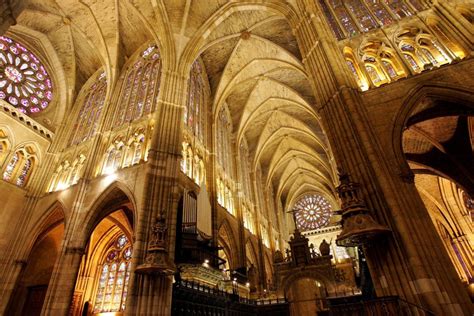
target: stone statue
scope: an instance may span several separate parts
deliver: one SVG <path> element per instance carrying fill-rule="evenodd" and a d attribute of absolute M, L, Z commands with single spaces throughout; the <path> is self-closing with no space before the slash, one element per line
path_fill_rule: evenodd
<path fill-rule="evenodd" d="M 330 244 L 326 242 L 326 241 L 324 238 L 319 247 L 320 252 L 322 256 L 328 256 L 330 253 Z"/>

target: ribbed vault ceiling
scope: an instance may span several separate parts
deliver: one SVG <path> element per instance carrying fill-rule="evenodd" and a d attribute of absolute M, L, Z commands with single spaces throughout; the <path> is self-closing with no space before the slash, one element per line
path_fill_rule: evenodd
<path fill-rule="evenodd" d="M 31 0 L 18 18 L 18 25 L 11 28 L 12 32 L 39 32 L 46 36 L 54 48 L 64 70 L 69 103 L 64 107 L 71 107 L 73 98 L 88 78 L 101 67 L 107 70 L 112 82 L 116 79 L 118 72 L 129 57 L 145 42 L 152 41 L 163 43 L 164 34 L 172 33 L 175 44 L 172 48 L 179 57 L 195 39 L 199 39 L 199 53 L 205 65 L 210 84 L 213 102 L 211 106 L 214 120 L 220 108 L 225 104 L 229 107 L 237 148 L 244 140 L 248 143 L 253 170 L 261 166 L 264 184 L 271 186 L 286 208 L 299 196 L 310 191 L 322 193 L 333 202 L 334 170 L 332 165 L 327 141 L 314 108 L 314 96 L 303 66 L 296 40 L 286 19 L 274 11 L 251 5 L 244 10 L 226 9 L 232 5 L 226 1 L 204 1 L 176 0 L 157 3 L 149 0 L 77 0 Z M 202 29 L 207 25 L 213 25 L 207 29 Z"/>

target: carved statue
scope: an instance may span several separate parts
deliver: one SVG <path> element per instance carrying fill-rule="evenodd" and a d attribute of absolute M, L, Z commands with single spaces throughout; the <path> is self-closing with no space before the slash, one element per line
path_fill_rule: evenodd
<path fill-rule="evenodd" d="M 328 256 L 330 253 L 330 244 L 326 242 L 326 241 L 324 238 L 319 247 L 320 252 L 322 256 Z"/>

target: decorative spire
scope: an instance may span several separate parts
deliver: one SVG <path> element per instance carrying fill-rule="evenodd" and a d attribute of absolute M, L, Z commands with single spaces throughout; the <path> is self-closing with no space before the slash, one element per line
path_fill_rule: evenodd
<path fill-rule="evenodd" d="M 341 169 L 339 169 L 339 176 L 340 184 L 336 189 L 341 202 L 342 211 L 339 211 L 342 215 L 341 223 L 343 227 L 341 234 L 337 238 L 336 243 L 338 246 L 349 247 L 357 246 L 366 243 L 376 237 L 389 233 L 390 229 L 377 223 L 373 218 L 366 206 L 364 201 L 360 195 L 360 184 L 351 181 L 349 175 Z"/>

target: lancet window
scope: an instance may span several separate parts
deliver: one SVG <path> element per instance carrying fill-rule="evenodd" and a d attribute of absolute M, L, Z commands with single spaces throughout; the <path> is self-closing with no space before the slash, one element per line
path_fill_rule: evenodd
<path fill-rule="evenodd" d="M 123 124 L 140 118 L 154 111 L 157 97 L 158 95 L 161 76 L 161 58 L 159 50 L 156 45 L 151 45 L 144 50 L 133 64 L 129 65 L 120 78 L 121 85 L 117 102 L 118 109 L 115 117 L 114 126 L 119 126 Z"/>
<path fill-rule="evenodd" d="M 262 243 L 268 248 L 270 248 L 270 240 L 267 227 L 265 226 L 267 225 L 261 225 L 261 233 Z"/>
<path fill-rule="evenodd" d="M 181 171 L 194 181 L 197 185 L 201 185 L 205 179 L 205 171 L 203 159 L 202 159 L 200 154 L 194 152 L 191 145 L 187 142 L 183 142 L 182 147 L 182 158 L 180 166 L 181 166 Z"/>
<path fill-rule="evenodd" d="M 329 25 L 337 39 L 340 40 L 346 37 L 351 37 L 358 34 L 367 32 L 378 27 L 392 24 L 395 21 L 412 15 L 417 11 L 424 10 L 423 5 L 417 0 L 319 0 L 319 3 Z"/>
<path fill-rule="evenodd" d="M 96 133 L 101 115 L 104 105 L 107 88 L 107 80 L 105 72 L 101 72 L 94 81 L 88 88 L 83 99 L 81 108 L 69 139 L 69 144 L 72 145 L 78 144 L 87 140 Z"/>
<path fill-rule="evenodd" d="M 219 112 L 217 123 L 217 135 L 216 139 L 217 155 L 217 160 L 218 164 L 217 168 L 218 176 L 217 187 L 218 191 L 217 198 L 219 204 L 225 208 L 226 208 L 229 213 L 234 214 L 234 203 L 232 185 L 233 166 L 232 161 L 233 161 L 232 144 L 231 138 L 232 128 L 228 111 L 226 105 L 224 105 Z"/>
<path fill-rule="evenodd" d="M 247 200 L 251 200 L 250 199 L 252 195 L 251 184 L 250 174 L 249 159 L 248 147 L 245 141 L 240 145 L 240 156 L 239 163 L 240 161 L 241 181 L 242 181 L 241 186 Z"/>
<path fill-rule="evenodd" d="M 328 224 L 332 211 L 331 206 L 327 200 L 323 196 L 310 194 L 304 196 L 298 200 L 295 204 L 293 208 L 295 223 L 298 229 L 302 231 L 314 230 L 325 226 Z"/>
<path fill-rule="evenodd" d="M 125 310 L 129 282 L 132 251 L 131 243 L 125 235 L 120 235 L 112 242 L 104 253 L 103 257 L 100 262 L 101 266 L 94 305 L 94 313 L 115 312 L 121 312 Z"/>
<path fill-rule="evenodd" d="M 132 135 L 129 139 L 127 143 L 127 147 L 126 149 L 127 153 L 123 165 L 125 167 L 132 166 L 140 163 L 141 159 L 145 160 L 146 156 L 145 137 L 145 132 L 141 129 L 137 129 Z"/>
<path fill-rule="evenodd" d="M 378 86 L 385 83 L 397 80 L 401 77 L 406 76 L 405 72 L 393 49 L 385 43 L 377 40 L 364 43 L 361 48 L 363 62 L 368 75 L 374 85 Z"/>
<path fill-rule="evenodd" d="M 419 72 L 434 66 L 437 67 L 452 61 L 452 53 L 438 41 L 436 37 L 418 28 L 414 27 L 398 33 L 397 39 L 399 48 L 407 62 L 414 72 Z"/>
<path fill-rule="evenodd" d="M 9 163 L 5 166 L 3 174 L 3 180 L 10 182 L 20 187 L 24 187 L 29 179 L 35 165 L 36 158 L 35 153 L 31 147 L 27 146 L 26 147 L 22 147 L 15 151 L 10 159 Z"/>
<path fill-rule="evenodd" d="M 3 165 L 3 162 L 9 150 L 9 142 L 8 138 L 6 134 L 3 130 L 0 129 L 0 166 Z"/>
<path fill-rule="evenodd" d="M 202 143 L 204 132 L 204 122 L 205 116 L 204 112 L 205 106 L 205 94 L 202 70 L 200 62 L 196 60 L 191 67 L 190 77 L 188 83 L 188 95 L 183 117 L 185 124 L 195 137 L 196 136 Z"/>
<path fill-rule="evenodd" d="M 116 138 L 114 142 L 110 146 L 105 155 L 104 164 L 102 174 L 108 174 L 112 173 L 117 170 L 123 166 L 123 161 L 125 149 L 125 145 L 122 138 Z"/>
<path fill-rule="evenodd" d="M 255 220 L 252 212 L 244 203 L 243 208 L 243 221 L 244 227 L 248 229 L 252 234 L 255 234 Z"/>
<path fill-rule="evenodd" d="M 35 54 L 29 51 L 26 47 L 10 38 L 5 36 L 0 36 L 0 99 L 4 100 L 16 108 L 23 113 L 28 114 L 38 113 L 45 109 L 51 103 L 53 96 L 53 90 L 52 81 L 46 69 L 43 64 Z"/>
<path fill-rule="evenodd" d="M 54 173 L 51 180 L 48 192 L 51 192 L 65 189 L 77 183 L 81 177 L 83 168 L 86 158 L 82 153 L 71 163 L 67 160 L 63 160 L 58 167 Z"/>

